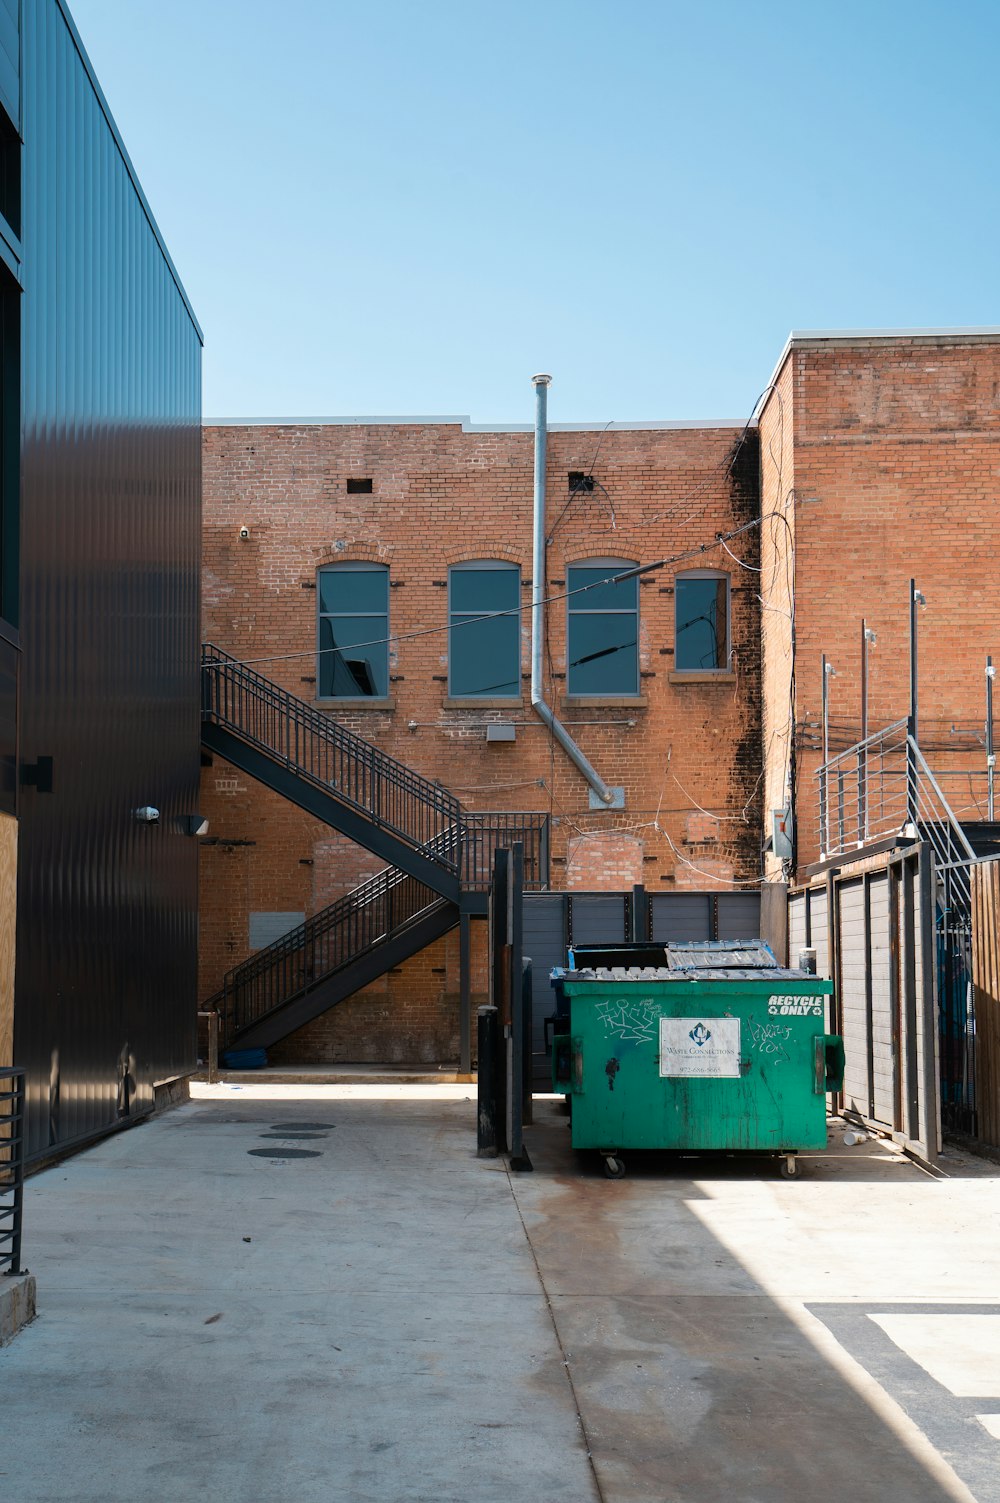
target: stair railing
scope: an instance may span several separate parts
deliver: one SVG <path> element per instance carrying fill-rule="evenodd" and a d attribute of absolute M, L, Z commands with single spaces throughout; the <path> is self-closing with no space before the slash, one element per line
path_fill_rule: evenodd
<path fill-rule="evenodd" d="M 212 645 L 202 645 L 203 717 L 229 730 L 300 777 L 361 812 L 375 824 L 393 833 L 415 849 L 427 850 L 447 870 L 458 871 L 461 845 L 461 804 L 454 795 L 338 724 L 335 720 Z"/>
<path fill-rule="evenodd" d="M 218 1008 L 223 1039 L 228 1044 L 236 1034 L 277 1009 L 350 961 L 356 960 L 418 917 L 423 911 L 444 900 L 418 879 L 390 866 L 227 973 L 219 994 L 212 1001 Z"/>

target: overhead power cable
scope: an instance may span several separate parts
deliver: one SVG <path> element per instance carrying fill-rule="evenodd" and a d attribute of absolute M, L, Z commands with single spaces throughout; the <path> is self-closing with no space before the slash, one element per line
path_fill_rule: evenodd
<path fill-rule="evenodd" d="M 374 647 L 446 632 L 453 632 L 480 622 L 521 615 L 524 607 L 520 605 L 509 609 L 465 617 L 460 621 L 391 635 L 362 642 L 285 654 L 274 654 L 241 660 L 241 666 L 251 667 L 260 664 L 308 658 L 312 660 L 326 653 L 356 652 L 362 648 Z M 726 533 L 718 533 L 710 540 L 650 563 L 634 566 L 590 583 L 545 597 L 541 603 L 547 605 L 613 584 L 641 576 L 706 553 L 760 525 L 762 519 L 758 517 Z"/>

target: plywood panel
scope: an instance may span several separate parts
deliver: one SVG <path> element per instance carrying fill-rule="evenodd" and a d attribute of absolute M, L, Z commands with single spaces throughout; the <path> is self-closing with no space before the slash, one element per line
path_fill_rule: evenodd
<path fill-rule="evenodd" d="M 0 813 L 0 1068 L 13 1064 L 13 1009 L 16 919 L 17 821 L 12 817 Z"/>

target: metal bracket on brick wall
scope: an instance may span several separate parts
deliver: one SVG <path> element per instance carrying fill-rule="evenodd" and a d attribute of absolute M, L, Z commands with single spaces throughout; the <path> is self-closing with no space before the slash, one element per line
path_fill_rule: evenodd
<path fill-rule="evenodd" d="M 609 790 L 612 796 L 610 803 L 604 802 L 593 788 L 589 788 L 588 799 L 588 808 L 593 811 L 604 810 L 620 810 L 625 808 L 625 791 L 623 786 L 612 786 Z"/>

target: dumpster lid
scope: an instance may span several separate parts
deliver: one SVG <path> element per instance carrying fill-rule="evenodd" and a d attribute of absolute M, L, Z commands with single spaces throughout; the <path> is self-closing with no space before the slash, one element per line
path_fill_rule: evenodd
<path fill-rule="evenodd" d="M 817 980 L 810 972 L 781 967 L 770 948 L 762 939 L 743 939 L 592 946 L 575 946 L 570 949 L 570 969 L 558 968 L 551 974 L 568 980 L 661 981 L 692 979 L 715 980 Z"/>
<path fill-rule="evenodd" d="M 781 969 L 770 947 L 760 939 L 671 942 L 666 946 L 668 967 L 673 970 L 737 969 L 741 971 Z"/>
<path fill-rule="evenodd" d="M 809 971 L 772 966 L 768 967 L 700 967 L 680 968 L 658 967 L 617 967 L 599 966 L 568 969 L 561 967 L 553 968 L 550 974 L 553 979 L 568 981 L 680 982 L 697 980 L 754 981 L 781 981 L 796 980 L 816 983 L 818 978 Z"/>

